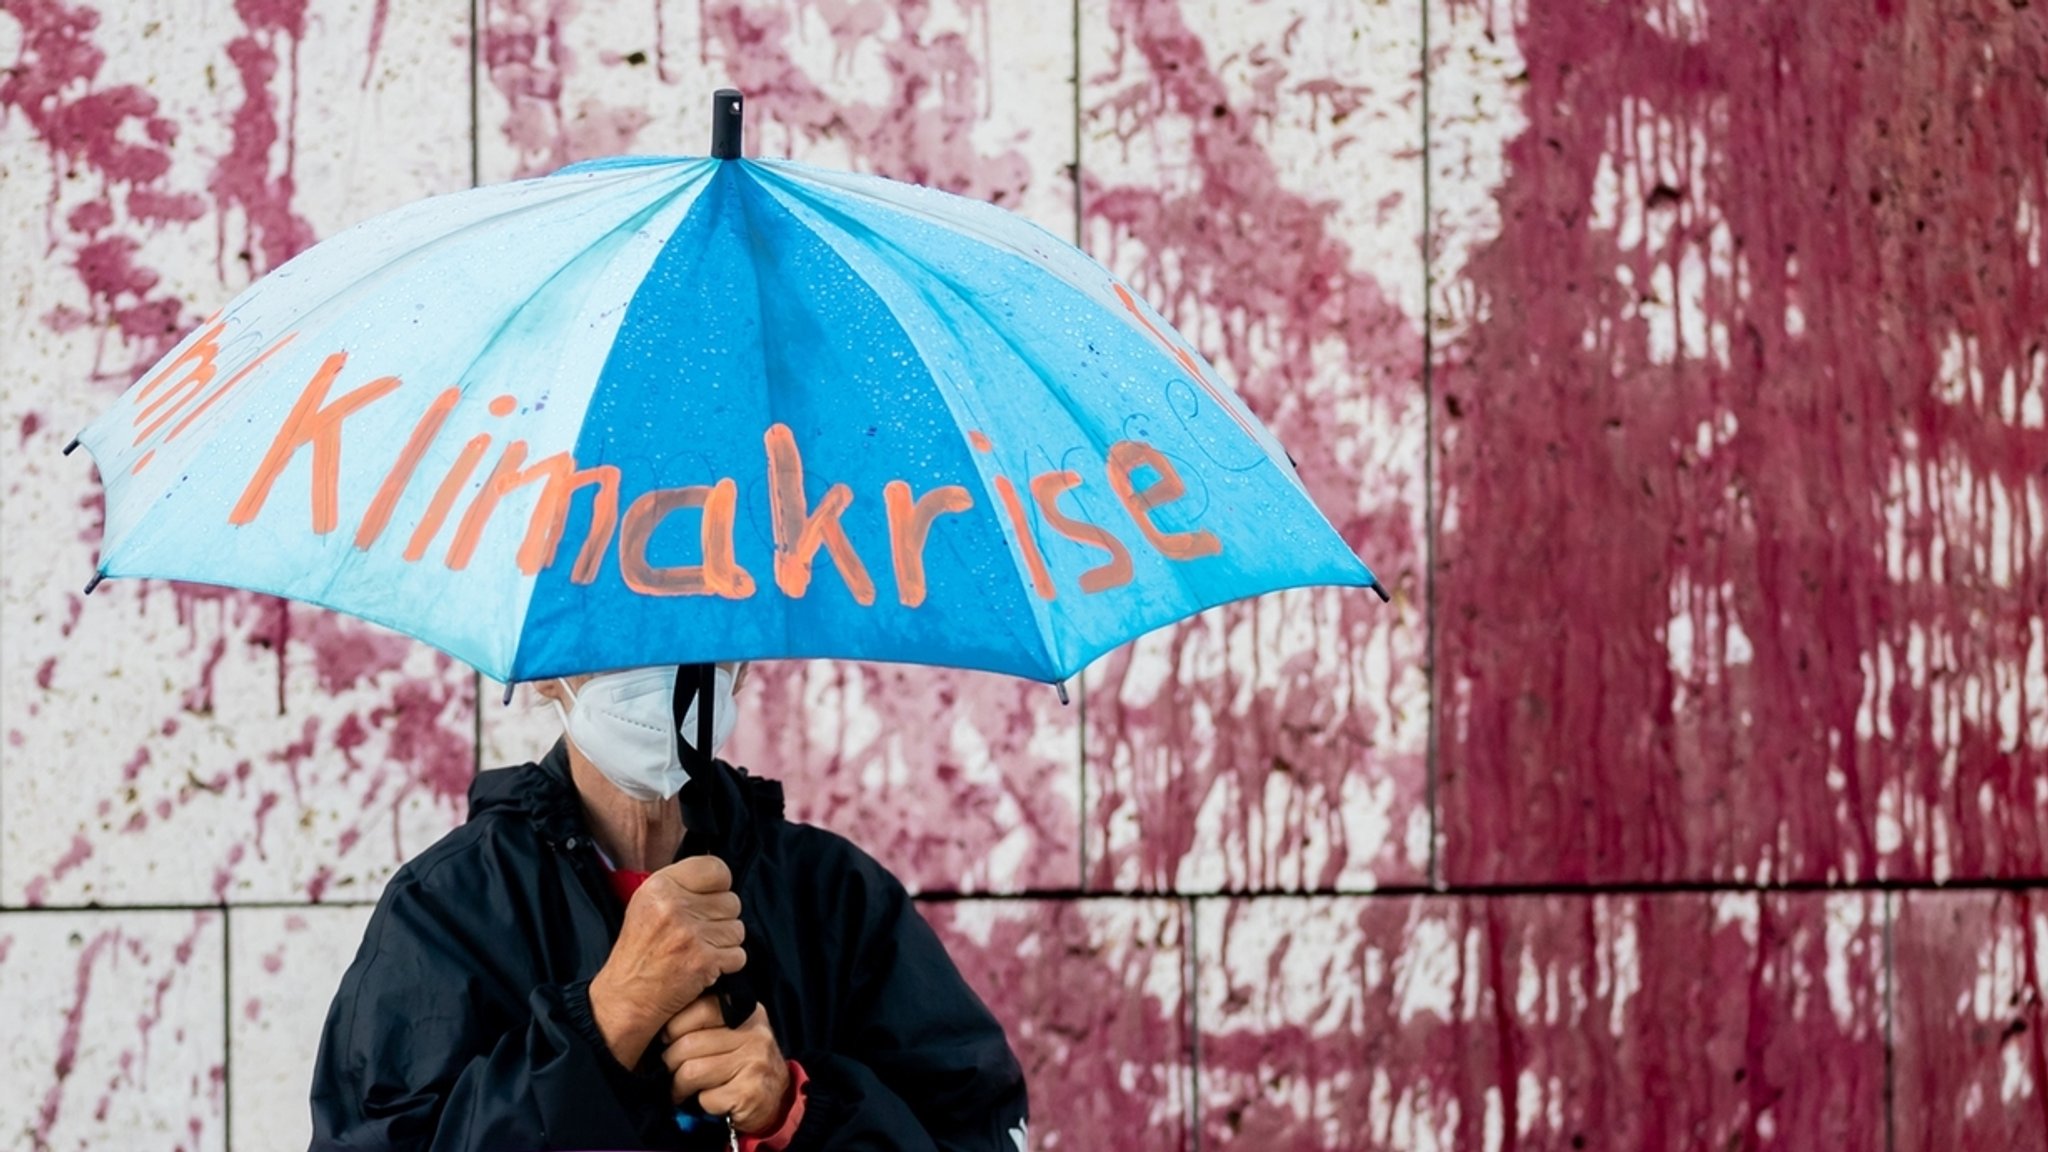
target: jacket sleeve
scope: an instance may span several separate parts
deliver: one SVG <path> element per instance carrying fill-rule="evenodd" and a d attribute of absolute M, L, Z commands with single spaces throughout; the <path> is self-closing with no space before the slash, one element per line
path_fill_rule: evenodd
<path fill-rule="evenodd" d="M 648 1082 L 621 1067 L 604 1045 L 591 1013 L 585 982 L 517 988 L 477 941 L 456 927 L 474 918 L 442 912 L 431 887 L 401 871 L 373 914 L 358 954 L 343 979 L 324 1026 L 312 1084 L 314 1152 L 375 1149 L 432 1152 L 503 1152 L 507 1149 L 636 1148 L 658 1139 L 659 1125 L 674 1127 L 663 1084 Z"/>
<path fill-rule="evenodd" d="M 845 1010 L 833 1050 L 796 1053 L 809 1078 L 804 1117 L 786 1152 L 850 1152 L 855 1149 L 946 1150 L 950 1152 L 1017 1152 L 1024 1147 L 1027 1103 L 1023 1073 L 998 1022 L 970 987 L 898 881 L 876 862 L 847 845 L 851 857 L 836 902 L 846 941 L 858 941 L 848 960 Z"/>

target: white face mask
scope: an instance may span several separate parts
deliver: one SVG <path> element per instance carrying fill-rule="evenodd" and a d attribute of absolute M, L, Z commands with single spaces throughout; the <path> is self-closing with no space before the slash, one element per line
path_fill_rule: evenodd
<path fill-rule="evenodd" d="M 689 779 L 672 732 L 674 695 L 678 669 L 670 665 L 594 675 L 579 692 L 561 681 L 572 702 L 567 711 L 553 701 L 569 738 L 607 779 L 637 801 L 661 801 L 673 798 Z M 734 698 L 735 672 L 730 666 L 717 665 L 714 672 L 712 754 L 716 754 L 730 736 L 738 718 Z M 683 737 L 692 748 L 696 744 L 700 699 L 693 699 L 682 724 Z"/>

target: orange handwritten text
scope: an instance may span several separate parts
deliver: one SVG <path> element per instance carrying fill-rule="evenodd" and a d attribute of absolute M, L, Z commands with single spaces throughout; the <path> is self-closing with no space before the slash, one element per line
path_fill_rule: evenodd
<path fill-rule="evenodd" d="M 1125 440 L 1113 445 L 1108 455 L 1108 474 L 1111 484 L 1134 521 L 1154 548 L 1170 559 L 1187 561 L 1217 554 L 1222 550 L 1219 539 L 1206 529 L 1190 531 L 1170 532 L 1159 529 L 1152 518 L 1153 511 L 1180 498 L 1185 492 L 1184 482 L 1167 458 L 1149 445 L 1139 441 Z M 1157 478 L 1142 490 L 1136 487 L 1132 474 L 1139 468 L 1149 468 Z"/>
<path fill-rule="evenodd" d="M 893 562 L 897 580 L 899 601 L 906 607 L 918 607 L 928 594 L 922 553 L 932 524 L 940 515 L 965 512 L 973 507 L 973 499 L 964 487 L 956 485 L 942 485 L 913 500 L 908 482 L 893 479 L 884 487 L 884 500 L 889 523 Z"/>
<path fill-rule="evenodd" d="M 217 362 L 221 349 L 218 342 L 226 323 L 215 321 L 170 364 L 137 391 L 138 410 L 133 422 L 138 430 L 132 444 L 138 446 L 165 427 L 174 418 L 183 415 L 164 437 L 165 441 L 177 440 L 196 420 L 292 340 L 294 334 L 288 333 L 245 363 L 214 390 L 200 397 L 217 372 Z M 151 397 L 181 369 L 185 373 L 167 390 Z"/>
<path fill-rule="evenodd" d="M 734 553 L 733 528 L 737 499 L 737 483 L 726 477 L 713 486 L 695 486 L 653 490 L 637 498 L 628 510 L 621 534 L 621 573 L 628 586 L 643 595 L 668 596 L 713 594 L 729 599 L 746 599 L 756 590 L 750 574 L 737 563 Z M 700 536 L 704 563 L 697 565 L 657 567 L 647 562 L 645 551 L 654 531 L 671 511 L 693 507 L 702 509 Z"/>
<path fill-rule="evenodd" d="M 620 515 L 627 481 L 617 464 L 580 467 L 570 451 L 558 451 L 529 463 L 529 441 L 508 437 L 481 482 L 475 480 L 498 437 L 479 430 L 456 453 L 409 533 L 401 555 L 408 564 L 423 561 L 451 519 L 459 516 L 442 561 L 453 572 L 469 569 L 481 553 L 501 506 L 524 490 L 532 501 L 513 561 L 524 576 L 534 577 L 555 566 L 578 494 L 588 491 L 588 519 L 568 577 L 576 586 L 596 583 L 616 537 L 619 577 L 633 592 L 650 597 L 707 596 L 740 601 L 756 595 L 757 581 L 739 561 L 736 538 L 742 489 L 731 476 L 706 484 L 658 488 L 640 493 Z M 325 359 L 304 386 L 229 514 L 230 524 L 248 525 L 264 511 L 280 476 L 310 447 L 310 525 L 319 536 L 334 531 L 340 516 L 340 470 L 345 433 L 362 425 L 353 418 L 401 386 L 390 375 L 341 391 L 348 355 L 338 351 Z M 776 422 L 763 435 L 775 587 L 792 599 L 807 595 L 820 549 L 830 558 L 857 604 L 873 605 L 878 590 L 844 523 L 855 498 L 849 484 L 830 483 L 814 506 L 807 496 L 803 457 L 792 429 Z M 1218 535 L 1197 525 L 1171 531 L 1158 523 L 1163 509 L 1186 496 L 1187 484 L 1170 457 L 1141 440 L 1123 440 L 1108 449 L 1104 478 L 1147 543 L 1167 560 L 1188 563 L 1223 551 Z M 890 479 L 881 494 L 898 604 L 917 609 L 931 598 L 926 556 L 937 521 L 975 510 L 978 498 L 965 485 L 941 483 L 918 495 L 904 479 Z M 1085 596 L 1130 586 L 1137 570 L 1127 539 L 1060 506 L 1061 499 L 1084 488 L 1082 472 L 1057 468 L 1029 478 L 1030 499 L 1045 529 L 1102 557 L 1074 579 Z M 453 386 L 434 395 L 385 469 L 354 533 L 354 547 L 369 552 L 383 540 L 428 456 L 449 459 L 433 448 L 464 399 Z M 215 378 L 218 326 L 202 333 L 185 355 L 143 387 L 139 402 L 159 429 L 180 410 L 188 421 Z M 984 472 L 993 493 L 994 524 L 1012 540 L 1035 595 L 1056 601 L 1060 588 L 1020 493 L 1021 480 Z M 655 537 L 672 513 L 697 510 L 697 563 L 664 565 L 649 558 Z M 515 429 L 518 400 L 506 394 L 485 406 L 490 417 Z M 968 440 L 975 452 L 994 453 L 994 443 L 977 431 Z M 236 371 L 243 377 L 281 341 Z"/>
<path fill-rule="evenodd" d="M 1043 600 L 1055 600 L 1057 592 L 1044 558 L 1035 538 L 1031 532 L 1020 501 L 1012 483 L 1007 477 L 999 475 L 993 479 L 999 498 L 1013 527 L 1036 592 Z"/>
<path fill-rule="evenodd" d="M 1115 536 L 1101 527 L 1067 516 L 1057 506 L 1058 496 L 1080 486 L 1083 480 L 1078 473 L 1071 471 L 1057 471 L 1039 474 L 1031 482 L 1032 494 L 1041 512 L 1058 532 L 1070 539 L 1107 553 L 1109 560 L 1083 573 L 1079 579 L 1080 588 L 1087 593 L 1096 593 L 1127 585 L 1133 577 L 1133 564 L 1129 552 Z"/>
<path fill-rule="evenodd" d="M 620 472 L 614 465 L 578 470 L 568 452 L 558 452 L 522 469 L 528 445 L 523 441 L 511 442 L 465 514 L 447 555 L 447 565 L 456 571 L 466 567 L 497 504 L 506 493 L 539 479 L 545 483 L 530 519 L 527 532 L 516 558 L 521 572 L 532 576 L 554 563 L 573 493 L 581 487 L 596 485 L 592 518 L 571 577 L 573 582 L 587 584 L 595 580 L 616 523 Z"/>
<path fill-rule="evenodd" d="M 816 510 L 807 512 L 801 458 L 791 430 L 778 422 L 765 433 L 773 531 L 775 539 L 775 576 L 778 587 L 789 597 L 801 598 L 809 585 L 813 559 L 820 545 L 824 546 L 844 578 L 855 600 L 864 606 L 875 602 L 874 584 L 846 534 L 840 519 L 852 500 L 851 489 L 843 483 L 831 485 Z"/>
<path fill-rule="evenodd" d="M 311 505 L 314 532 L 323 535 L 332 531 L 338 521 L 338 492 L 342 423 L 347 417 L 399 387 L 399 378 L 385 376 L 358 387 L 327 405 L 327 393 L 346 362 L 346 353 L 338 352 L 327 357 L 294 406 L 229 517 L 230 523 L 240 525 L 255 520 L 279 475 L 299 449 L 309 443 L 313 449 Z"/>
<path fill-rule="evenodd" d="M 409 562 L 416 562 L 423 558 L 484 454 L 488 449 L 492 438 L 489 433 L 479 433 L 466 443 L 432 498 L 422 519 L 410 538 L 403 557 Z"/>
<path fill-rule="evenodd" d="M 368 550 L 387 526 L 397 503 L 429 445 L 460 398 L 460 389 L 450 387 L 439 394 L 420 419 L 396 461 L 386 476 L 359 527 L 355 540 L 358 549 Z"/>

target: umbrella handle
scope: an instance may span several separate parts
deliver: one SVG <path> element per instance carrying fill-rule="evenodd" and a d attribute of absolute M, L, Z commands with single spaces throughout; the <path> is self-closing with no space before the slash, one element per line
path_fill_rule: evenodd
<path fill-rule="evenodd" d="M 759 1003 L 750 978 L 743 972 L 721 976 L 709 991 L 717 997 L 722 1013 L 724 1026 L 729 1029 L 738 1029 L 752 1016 Z"/>
<path fill-rule="evenodd" d="M 711 748 L 714 729 L 715 664 L 704 663 L 679 667 L 672 705 L 673 720 L 680 738 L 681 726 L 693 698 L 697 703 L 696 738 L 688 753 L 692 778 L 703 781 L 707 790 L 717 771 Z M 753 1013 L 758 1003 L 755 987 L 747 969 L 721 976 L 708 991 L 718 999 L 725 1027 L 733 1029 L 740 1028 Z M 707 855 L 722 855 L 726 837 L 724 828 L 704 828 Z M 748 947 L 749 968 L 753 962 L 754 950 Z"/>

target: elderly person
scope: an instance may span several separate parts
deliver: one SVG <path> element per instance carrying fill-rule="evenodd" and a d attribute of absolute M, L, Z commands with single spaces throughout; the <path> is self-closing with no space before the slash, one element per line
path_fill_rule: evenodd
<path fill-rule="evenodd" d="M 840 836 L 783 819 L 780 786 L 676 746 L 676 667 L 567 678 L 537 685 L 562 715 L 567 737 L 538 762 L 480 774 L 471 786 L 469 821 L 400 869 L 388 885 L 329 1011 L 312 1087 L 313 1148 L 457 1150 L 739 1148 L 772 1152 L 837 1149 L 1018 1149 L 1024 1145 L 1025 1084 L 1004 1035 L 889 872 Z M 718 665 L 711 700 L 714 753 L 731 731 L 744 665 Z M 727 1028 L 714 982 L 744 971 L 760 1004 L 738 1028 Z M 694 745 L 700 699 L 692 698 L 680 731 Z M 691 779 L 685 763 L 711 763 L 709 778 Z"/>

